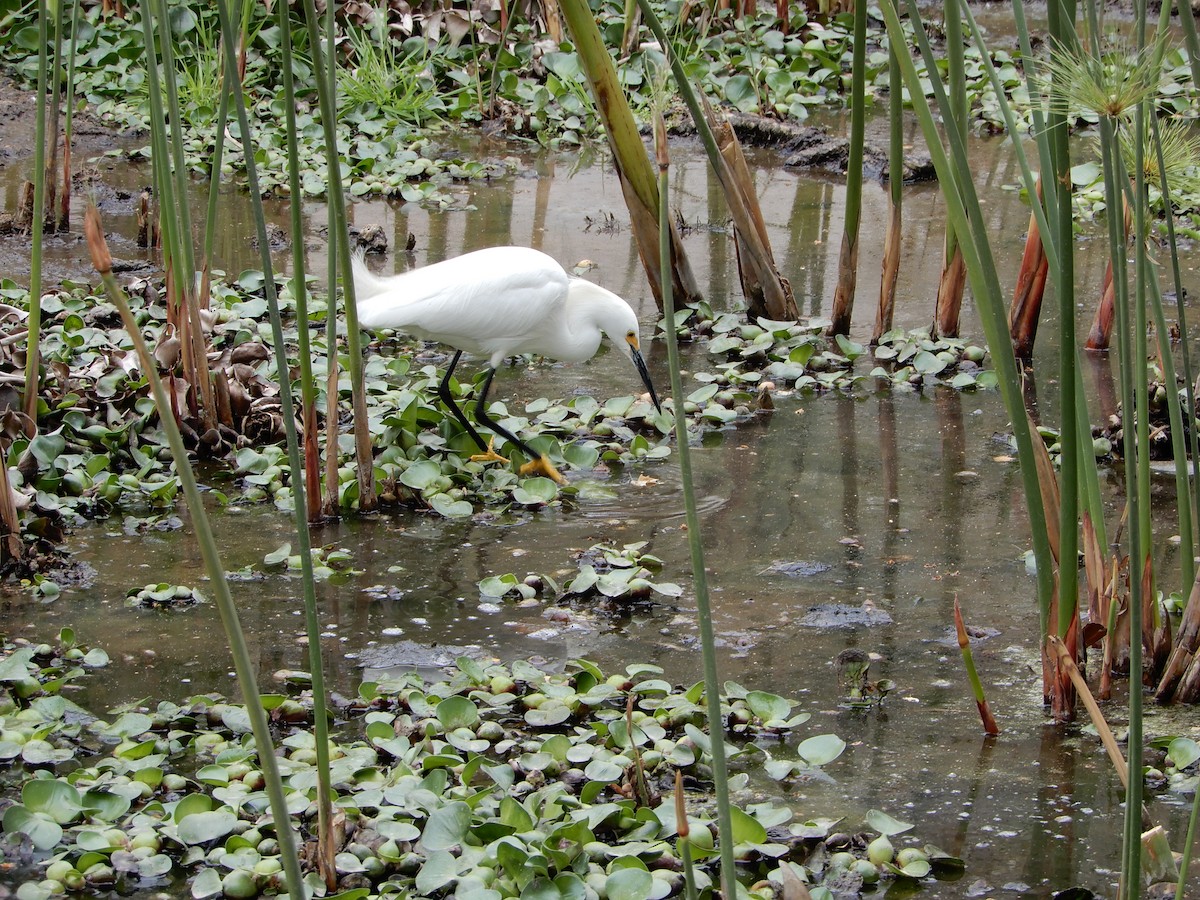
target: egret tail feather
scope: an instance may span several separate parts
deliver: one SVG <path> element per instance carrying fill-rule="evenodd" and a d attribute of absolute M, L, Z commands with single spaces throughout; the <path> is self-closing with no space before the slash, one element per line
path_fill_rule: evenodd
<path fill-rule="evenodd" d="M 357 303 L 378 295 L 387 290 L 389 279 L 375 275 L 366 265 L 364 252 L 360 250 L 352 254 L 352 263 L 355 297 Z"/>

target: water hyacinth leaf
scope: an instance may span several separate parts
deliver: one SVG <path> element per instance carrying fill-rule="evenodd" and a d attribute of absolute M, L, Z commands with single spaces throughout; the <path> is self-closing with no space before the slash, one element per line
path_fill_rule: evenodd
<path fill-rule="evenodd" d="M 145 858 L 139 859 L 137 863 L 137 873 L 139 878 L 146 879 L 160 877 L 169 874 L 173 866 L 173 860 L 166 854 L 159 853 Z"/>
<path fill-rule="evenodd" d="M 114 849 L 109 839 L 101 832 L 89 829 L 85 829 L 76 833 L 75 840 L 76 848 L 86 853 L 91 852 L 106 853 Z"/>
<path fill-rule="evenodd" d="M 479 721 L 478 711 L 473 703 L 465 697 L 459 696 L 452 696 L 441 701 L 436 707 L 436 717 L 447 731 L 474 725 Z"/>
<path fill-rule="evenodd" d="M 765 844 L 768 836 L 766 828 L 755 818 L 737 807 L 731 807 L 731 816 L 733 831 L 733 839 L 736 844 Z"/>
<path fill-rule="evenodd" d="M 766 722 L 774 720 L 784 720 L 791 710 L 792 704 L 780 696 L 761 691 L 750 691 L 745 696 L 747 704 L 754 715 Z"/>
<path fill-rule="evenodd" d="M 615 871 L 608 875 L 605 881 L 605 893 L 609 900 L 647 900 L 651 895 L 654 880 L 649 871 L 644 868 L 627 867 Z"/>
<path fill-rule="evenodd" d="M 574 873 L 568 871 L 559 873 L 555 878 L 553 882 L 558 891 L 558 896 L 563 900 L 585 900 L 587 893 L 586 885 L 580 877 Z"/>
<path fill-rule="evenodd" d="M 843 335 L 839 334 L 836 337 L 836 342 L 841 352 L 848 360 L 853 361 L 863 354 L 865 350 L 862 344 L 852 341 Z"/>
<path fill-rule="evenodd" d="M 515 575 L 510 573 L 499 576 L 490 576 L 477 583 L 482 597 L 490 598 L 502 598 L 517 586 L 518 582 Z"/>
<path fill-rule="evenodd" d="M 1200 759 L 1200 745 L 1194 739 L 1183 737 L 1177 737 L 1172 740 L 1167 749 L 1167 756 L 1175 767 L 1180 770 L 1185 769 Z"/>
<path fill-rule="evenodd" d="M 600 453 L 597 447 L 578 442 L 565 445 L 563 449 L 563 459 L 575 468 L 584 470 L 593 468 L 598 461 Z"/>
<path fill-rule="evenodd" d="M 40 850 L 48 850 L 56 846 L 63 837 L 63 828 L 48 815 L 32 813 L 22 805 L 13 805 L 5 811 L 1 824 L 5 833 L 20 833 L 28 836 L 35 849 Z"/>
<path fill-rule="evenodd" d="M 439 464 L 431 460 L 419 460 L 404 470 L 400 477 L 400 481 L 407 486 L 419 491 L 425 490 L 441 476 L 441 469 Z"/>
<path fill-rule="evenodd" d="M 593 566 L 587 565 L 580 569 L 578 574 L 567 585 L 565 589 L 567 593 L 579 594 L 583 594 L 589 591 L 597 584 L 599 577 Z"/>
<path fill-rule="evenodd" d="M 558 886 L 546 876 L 539 875 L 526 885 L 520 895 L 521 900 L 562 900 L 562 894 Z"/>
<path fill-rule="evenodd" d="M 919 879 L 926 877 L 931 873 L 932 869 L 931 863 L 927 860 L 923 859 L 916 859 L 907 863 L 903 866 L 898 866 L 893 863 L 886 864 L 885 869 L 896 875 L 910 878 Z"/>
<path fill-rule="evenodd" d="M 189 845 L 207 843 L 227 836 L 237 824 L 237 816 L 232 812 L 225 808 L 207 812 L 198 812 L 188 816 L 178 823 L 177 834 L 180 841 Z"/>
<path fill-rule="evenodd" d="M 107 666 L 110 660 L 108 653 L 104 650 L 100 648 L 92 648 L 86 652 L 85 656 L 81 661 L 83 665 L 92 668 L 99 668 Z"/>
<path fill-rule="evenodd" d="M 538 505 L 551 503 L 558 495 L 558 486 L 551 479 L 543 477 L 525 478 L 513 492 L 513 498 L 516 502 L 526 505 Z"/>
<path fill-rule="evenodd" d="M 40 739 L 32 739 L 23 746 L 20 754 L 23 761 L 30 765 L 35 766 L 59 763 L 71 758 L 73 754 L 71 750 L 56 748 L 48 742 Z"/>
<path fill-rule="evenodd" d="M 588 780 L 609 783 L 619 780 L 624 772 L 624 768 L 609 761 L 593 759 L 583 771 Z"/>
<path fill-rule="evenodd" d="M 571 715 L 571 708 L 558 701 L 550 701 L 537 708 L 527 710 L 525 714 L 525 721 L 530 725 L 536 727 L 552 727 L 566 721 Z"/>
<path fill-rule="evenodd" d="M 478 662 L 470 657 L 465 656 L 461 656 L 456 659 L 455 664 L 461 672 L 469 678 L 474 684 L 481 684 L 487 681 L 487 677 Z"/>
<path fill-rule="evenodd" d="M 193 880 L 191 886 L 191 895 L 194 900 L 203 900 L 220 895 L 223 891 L 220 871 L 215 868 L 204 868 Z"/>
<path fill-rule="evenodd" d="M 81 799 L 82 808 L 91 816 L 109 822 L 114 822 L 126 813 L 132 804 L 130 798 L 111 791 L 93 788 L 85 793 Z"/>
<path fill-rule="evenodd" d="M 936 375 L 945 369 L 947 364 L 945 360 L 926 350 L 919 350 L 913 358 L 913 366 L 920 374 L 928 376 Z"/>
<path fill-rule="evenodd" d="M 534 827 L 536 820 L 519 801 L 511 797 L 506 797 L 500 802 L 499 817 L 502 823 L 513 827 L 517 833 L 528 831 Z"/>
<path fill-rule="evenodd" d="M 466 802 L 454 801 L 433 811 L 427 821 L 421 837 L 421 846 L 427 851 L 434 853 L 438 851 L 447 851 L 461 844 L 470 827 L 472 812 L 471 808 Z"/>
<path fill-rule="evenodd" d="M 841 738 L 834 734 L 825 734 L 809 738 L 802 742 L 797 749 L 798 753 L 810 764 L 814 766 L 822 766 L 837 759 L 845 751 L 846 743 Z"/>
<path fill-rule="evenodd" d="M 870 809 L 866 816 L 866 822 L 869 828 L 884 835 L 891 836 L 909 831 L 914 825 L 899 820 L 877 809 Z"/>
<path fill-rule="evenodd" d="M 767 775 L 773 779 L 779 781 L 783 780 L 791 776 L 797 769 L 797 764 L 795 761 L 771 758 L 763 763 L 764 770 Z"/>
<path fill-rule="evenodd" d="M 29 679 L 29 666 L 35 654 L 33 648 L 18 648 L 9 656 L 0 662 L 0 682 L 23 681 Z"/>
<path fill-rule="evenodd" d="M 249 715 L 245 707 L 229 705 L 222 710 L 221 719 L 224 725 L 236 734 L 248 734 L 252 731 Z"/>
<path fill-rule="evenodd" d="M 291 554 L 291 547 L 290 543 L 285 543 L 264 557 L 264 564 L 269 567 L 286 564 Z"/>
<path fill-rule="evenodd" d="M 940 872 L 961 872 L 965 870 L 965 862 L 960 858 L 954 856 L 933 844 L 926 844 L 923 849 L 934 868 Z"/>
<path fill-rule="evenodd" d="M 456 500 L 444 493 L 439 493 L 430 498 L 429 501 L 434 510 L 444 517 L 449 518 L 464 518 L 473 515 L 473 506 L 465 500 Z"/>
<path fill-rule="evenodd" d="M 83 807 L 81 796 L 75 787 L 64 781 L 44 779 L 27 781 L 22 790 L 22 803 L 30 812 L 45 814 L 59 824 L 68 824 L 78 817 Z"/>

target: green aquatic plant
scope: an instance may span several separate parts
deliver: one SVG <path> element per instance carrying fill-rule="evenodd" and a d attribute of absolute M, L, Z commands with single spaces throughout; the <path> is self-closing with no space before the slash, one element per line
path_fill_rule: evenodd
<path fill-rule="evenodd" d="M 722 715 L 739 725 L 718 743 L 701 729 L 703 684 L 675 688 L 654 665 L 636 664 L 609 675 L 587 660 L 573 660 L 562 673 L 548 673 L 520 660 L 509 666 L 462 657 L 439 678 L 403 673 L 363 684 L 343 709 L 344 726 L 330 746 L 339 806 L 357 822 L 337 850 L 338 889 L 363 898 L 450 891 L 475 897 L 576 896 L 587 888 L 609 896 L 673 896 L 687 891 L 681 860 L 690 854 L 697 892 L 713 889 L 714 840 L 705 806 L 715 745 L 743 761 L 758 759 L 766 739 L 779 759 L 794 752 L 810 775 L 834 767 L 848 746 L 835 735 L 799 736 L 807 717 L 783 697 L 729 683 L 719 699 Z M 274 894 L 286 889 L 278 830 L 264 803 L 264 777 L 247 742 L 252 710 L 210 693 L 176 703 L 151 700 L 98 719 L 58 695 L 64 673 L 73 680 L 108 659 L 64 630 L 58 645 L 0 645 L 0 693 L 13 701 L 0 709 L 0 765 L 45 768 L 92 748 L 68 776 L 44 772 L 20 780 L 18 800 L 3 815 L 4 832 L 28 840 L 42 859 L 21 871 L 29 898 L 50 898 L 83 890 L 142 889 L 165 877 L 187 877 L 193 898 Z M 867 857 L 830 818 L 801 818 L 777 802 L 753 802 L 731 814 L 739 869 L 756 883 L 749 896 L 761 897 L 789 873 L 809 885 L 814 897 L 829 897 L 821 882 L 837 873 L 821 861 L 836 850 L 845 866 Z M 294 817 L 312 815 L 316 754 L 304 678 L 287 681 L 293 692 L 260 698 L 280 735 L 279 765 L 288 772 L 286 792 Z M 936 848 L 913 843 L 878 868 L 881 880 L 954 874 L 962 865 Z M 681 772 L 694 810 L 683 818 L 665 789 Z M 913 827 L 873 810 L 867 826 L 897 836 Z M 730 783 L 738 804 L 753 796 L 744 773 Z M 628 792 L 639 768 L 649 789 L 648 804 Z M 309 870 L 302 886 L 317 893 L 326 889 Z M 925 876 L 917 875 L 915 850 L 930 862 Z"/>
<path fill-rule="evenodd" d="M 338 111 L 375 108 L 397 122 L 421 128 L 437 121 L 441 118 L 449 97 L 438 89 L 427 73 L 429 49 L 424 38 L 412 38 L 405 42 L 398 51 L 387 42 L 386 32 L 380 29 L 348 31 L 348 35 L 353 61 L 338 79 Z"/>

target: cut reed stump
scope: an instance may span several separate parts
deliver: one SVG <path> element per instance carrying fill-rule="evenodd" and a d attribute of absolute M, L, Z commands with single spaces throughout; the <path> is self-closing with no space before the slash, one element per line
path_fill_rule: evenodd
<path fill-rule="evenodd" d="M 1036 216 L 1031 213 L 1024 252 L 1018 274 L 1009 316 L 1011 336 L 1014 352 L 1018 359 L 1031 360 L 1048 273 L 1048 262 L 1042 242 Z M 1042 187 L 1040 177 L 1037 183 L 1037 203 L 1042 204 Z"/>

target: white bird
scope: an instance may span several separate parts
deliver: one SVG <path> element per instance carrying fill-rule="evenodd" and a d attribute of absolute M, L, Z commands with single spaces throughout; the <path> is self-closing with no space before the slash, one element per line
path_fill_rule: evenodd
<path fill-rule="evenodd" d="M 395 329 L 418 338 L 447 344 L 456 350 L 438 389 L 441 399 L 484 452 L 474 460 L 509 462 L 485 442 L 453 400 L 448 383 L 463 351 L 487 357 L 489 368 L 474 410 L 476 420 L 513 443 L 531 460 L 519 469 L 522 474 L 540 472 L 561 483 L 566 482 L 549 460 L 488 416 L 485 400 L 497 367 L 509 356 L 531 353 L 568 362 L 586 361 L 597 352 L 603 335 L 634 364 L 657 409 L 661 409 L 640 350 L 639 323 L 633 310 L 625 299 L 587 280 L 570 276 L 552 257 L 533 249 L 513 245 L 483 249 L 392 277 L 380 277 L 370 272 L 360 254 L 354 257 L 353 272 L 359 325 L 371 329 Z"/>

